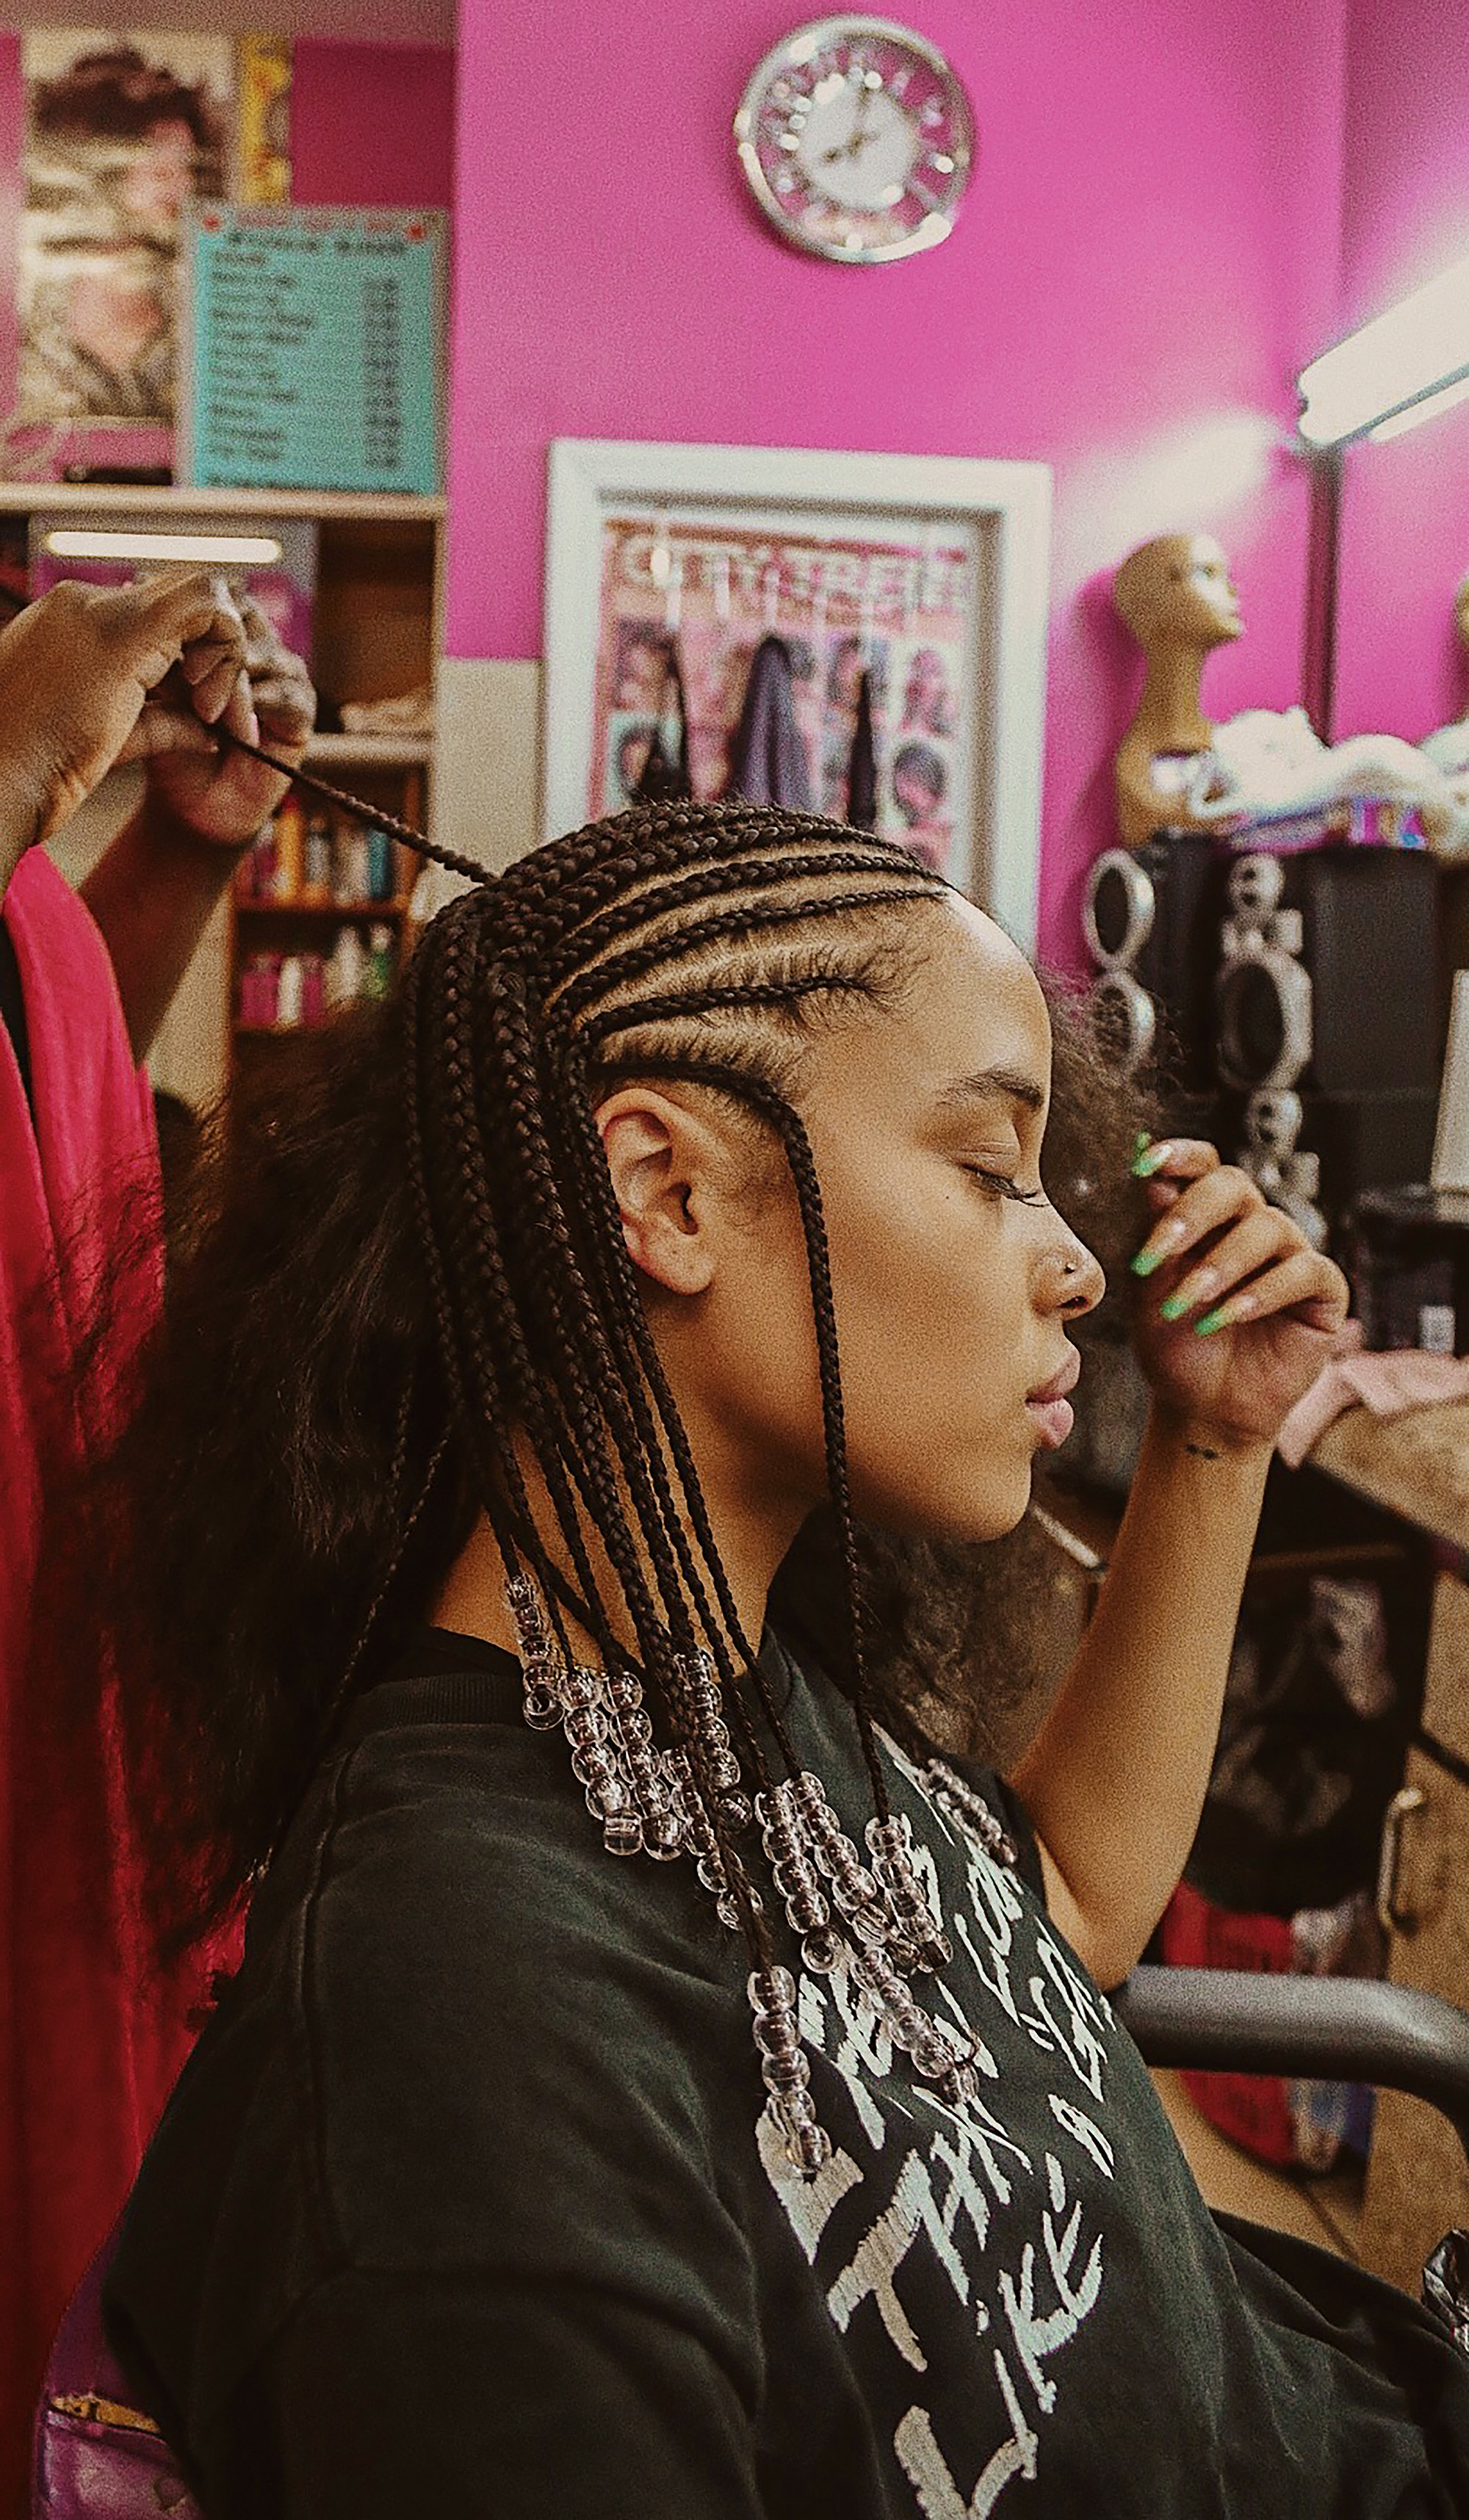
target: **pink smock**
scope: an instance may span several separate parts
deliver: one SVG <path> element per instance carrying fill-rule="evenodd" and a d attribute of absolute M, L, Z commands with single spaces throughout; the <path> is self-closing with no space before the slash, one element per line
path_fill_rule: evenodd
<path fill-rule="evenodd" d="M 51 2336 L 67 2297 L 119 2208 L 188 2042 L 175 2006 L 149 1994 L 135 1895 L 138 1866 L 120 1772 L 111 1672 L 77 1675 L 34 1592 L 45 1482 L 108 1428 L 95 1422 L 85 1439 L 74 1366 L 78 1337 L 97 1290 L 111 1288 L 105 1366 L 115 1372 L 156 1314 L 162 1255 L 150 1238 L 138 1255 L 138 1215 L 156 1212 L 158 1156 L 148 1078 L 132 1056 L 111 959 L 90 914 L 41 850 L 34 848 L 22 860 L 2 905 L 20 968 L 30 1053 L 35 1120 L 8 1032 L 0 1025 L 0 2515 L 22 2512 L 31 2411 Z M 62 1728 L 47 1721 L 58 1704 L 68 1710 Z"/>

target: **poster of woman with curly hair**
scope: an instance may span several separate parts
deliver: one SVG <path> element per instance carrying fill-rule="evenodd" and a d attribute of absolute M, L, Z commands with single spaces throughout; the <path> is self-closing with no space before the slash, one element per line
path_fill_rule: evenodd
<path fill-rule="evenodd" d="M 234 45 L 229 37 L 67 29 L 32 29 L 22 39 L 27 128 L 20 246 L 20 415 L 28 420 L 98 418 L 147 423 L 171 423 L 175 410 L 175 286 L 183 214 L 193 198 L 222 198 L 227 186 L 226 150 L 234 83 Z"/>

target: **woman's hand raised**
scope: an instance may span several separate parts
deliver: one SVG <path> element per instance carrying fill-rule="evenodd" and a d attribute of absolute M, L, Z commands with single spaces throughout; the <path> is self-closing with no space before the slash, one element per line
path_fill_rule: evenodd
<path fill-rule="evenodd" d="M 1137 1284 L 1134 1338 L 1138 1360 L 1160 1405 L 1201 1440 L 1213 1435 L 1227 1449 L 1272 1444 L 1285 1417 L 1324 1365 L 1347 1314 L 1348 1288 L 1340 1269 L 1311 1246 L 1291 1218 L 1267 1203 L 1257 1185 L 1203 1141 L 1170 1139 L 1140 1148 L 1135 1169 L 1144 1182 L 1153 1224 L 1132 1265 Z"/>

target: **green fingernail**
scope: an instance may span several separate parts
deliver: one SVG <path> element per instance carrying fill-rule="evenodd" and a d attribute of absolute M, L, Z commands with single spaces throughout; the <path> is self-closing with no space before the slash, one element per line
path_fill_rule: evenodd
<path fill-rule="evenodd" d="M 1145 1152 L 1150 1143 L 1149 1134 L 1144 1130 L 1139 1130 L 1135 1136 L 1132 1161 L 1135 1170 L 1139 1159 Z"/>
<path fill-rule="evenodd" d="M 1201 1318 L 1195 1325 L 1196 1335 L 1207 1336 L 1224 1324 L 1224 1307 L 1217 1308 Z"/>
<path fill-rule="evenodd" d="M 1132 1271 L 1140 1278 L 1146 1278 L 1158 1267 L 1165 1255 L 1159 1250 L 1149 1250 L 1144 1247 L 1135 1254 L 1130 1264 Z"/>
<path fill-rule="evenodd" d="M 1132 1168 L 1135 1176 L 1143 1179 L 1149 1178 L 1161 1168 L 1167 1159 L 1170 1149 L 1166 1143 L 1158 1146 L 1151 1146 L 1135 1156 Z"/>
<path fill-rule="evenodd" d="M 1161 1318 L 1171 1323 L 1180 1318 L 1189 1308 L 1190 1299 L 1183 1292 L 1177 1292 L 1163 1301 L 1160 1307 Z"/>

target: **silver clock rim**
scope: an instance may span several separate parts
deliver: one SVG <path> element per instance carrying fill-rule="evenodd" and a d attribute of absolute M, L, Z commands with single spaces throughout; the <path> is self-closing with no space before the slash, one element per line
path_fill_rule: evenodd
<path fill-rule="evenodd" d="M 906 258 L 943 243 L 952 232 L 973 166 L 975 137 L 972 106 L 964 82 L 945 54 L 910 26 L 866 13 L 842 13 L 804 22 L 791 30 L 767 52 L 750 74 L 734 120 L 734 135 L 744 175 L 763 211 L 789 242 L 821 258 L 851 264 L 877 264 Z M 811 237 L 785 208 L 766 177 L 753 137 L 758 107 L 768 85 L 782 67 L 789 67 L 792 48 L 801 45 L 803 58 L 842 36 L 862 33 L 896 41 L 924 62 L 949 87 L 955 106 L 953 202 L 949 210 L 931 212 L 912 234 L 881 246 L 851 247 Z"/>

